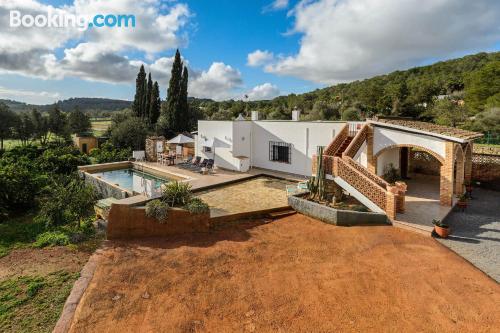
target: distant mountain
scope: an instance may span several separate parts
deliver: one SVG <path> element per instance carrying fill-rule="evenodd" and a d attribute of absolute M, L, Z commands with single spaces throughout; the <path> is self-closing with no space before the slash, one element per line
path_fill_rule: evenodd
<path fill-rule="evenodd" d="M 73 110 L 77 107 L 84 112 L 92 112 L 96 111 L 101 112 L 109 112 L 118 111 L 126 108 L 130 108 L 132 103 L 131 101 L 102 98 L 70 98 L 70 99 L 59 101 L 56 103 L 63 111 L 68 112 Z M 0 99 L 0 102 L 5 103 L 12 110 L 16 112 L 22 112 L 29 111 L 35 108 L 42 112 L 48 110 L 54 106 L 54 104 L 38 105 L 28 104 L 12 100 L 8 100 Z"/>

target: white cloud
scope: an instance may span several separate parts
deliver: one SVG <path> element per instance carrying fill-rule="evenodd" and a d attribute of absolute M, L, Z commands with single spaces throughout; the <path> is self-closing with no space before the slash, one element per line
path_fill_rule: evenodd
<path fill-rule="evenodd" d="M 10 99 L 15 100 L 21 98 L 25 102 L 31 104 L 47 104 L 56 102 L 61 97 L 59 93 L 43 91 L 34 91 L 11 89 L 0 86 L 0 99 Z"/>
<path fill-rule="evenodd" d="M 289 0 L 274 0 L 273 2 L 263 8 L 264 12 L 269 11 L 277 10 L 281 10 L 287 8 L 289 4 Z"/>
<path fill-rule="evenodd" d="M 266 50 L 262 51 L 260 50 L 256 50 L 253 52 L 248 54 L 247 57 L 247 65 L 250 66 L 255 67 L 264 65 L 272 61 L 274 57 L 273 53 L 270 52 Z"/>
<path fill-rule="evenodd" d="M 280 91 L 278 87 L 275 85 L 270 84 L 272 83 L 264 83 L 264 84 L 253 87 L 246 95 L 247 95 L 249 100 L 268 100 L 276 97 L 280 95 Z"/>
<path fill-rule="evenodd" d="M 158 0 L 148 0 L 144 1 L 128 0 L 115 1 L 107 0 L 74 0 L 73 4 L 56 8 L 34 0 L 7 0 L 0 3 L 0 71 L 47 79 L 62 78 L 66 76 L 74 76 L 88 80 L 97 80 L 107 82 L 125 82 L 130 76 L 134 62 L 123 56 L 126 52 L 133 51 L 145 52 L 148 59 L 155 59 L 153 54 L 178 47 L 187 41 L 180 32 L 191 15 L 187 5 L 180 3 L 162 3 Z M 97 14 L 133 14 L 136 18 L 136 28 L 92 28 L 85 32 L 79 31 L 77 27 L 61 28 L 9 28 L 9 10 L 18 10 L 23 14 L 46 14 L 48 10 L 62 14 L 71 14 L 82 15 L 90 18 Z M 56 59 L 55 50 L 65 46 L 72 42 L 76 42 L 75 46 L 65 49 L 63 59 Z"/>
<path fill-rule="evenodd" d="M 464 53 L 487 49 L 500 39 L 500 26 L 497 21 L 500 16 L 500 2 L 496 0 L 410 0 L 406 1 L 394 0 L 319 0 L 315 1 L 302 1 L 291 11 L 295 18 L 294 31 L 303 35 L 300 42 L 300 49 L 297 54 L 280 59 L 274 63 L 266 66 L 266 71 L 283 75 L 289 75 L 321 83 L 333 83 L 364 78 L 401 68 L 405 68 L 421 64 L 424 60 L 444 58 Z"/>
<path fill-rule="evenodd" d="M 200 72 L 193 71 L 190 73 L 189 94 L 191 96 L 202 98 L 210 98 L 216 100 L 222 100 L 234 97 L 235 92 L 234 91 L 242 85 L 241 73 L 232 67 L 221 62 L 214 62 L 208 70 Z"/>

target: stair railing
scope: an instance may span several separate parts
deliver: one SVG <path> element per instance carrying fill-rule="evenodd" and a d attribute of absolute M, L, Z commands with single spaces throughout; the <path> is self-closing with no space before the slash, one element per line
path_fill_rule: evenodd
<path fill-rule="evenodd" d="M 348 136 L 349 132 L 349 124 L 345 124 L 329 145 L 326 148 L 323 155 L 334 156 L 337 151 Z"/>

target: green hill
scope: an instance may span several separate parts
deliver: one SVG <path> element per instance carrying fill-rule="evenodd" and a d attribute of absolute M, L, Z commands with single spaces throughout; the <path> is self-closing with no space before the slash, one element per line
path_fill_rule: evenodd
<path fill-rule="evenodd" d="M 73 110 L 77 107 L 84 112 L 111 112 L 125 109 L 131 107 L 131 101 L 102 98 L 70 98 L 70 99 L 59 101 L 56 103 L 62 111 L 68 112 Z M 42 112 L 46 111 L 54 106 L 54 104 L 38 105 L 28 104 L 11 100 L 0 100 L 0 101 L 8 105 L 10 109 L 16 112 L 20 112 L 29 111 L 36 108 Z"/>
<path fill-rule="evenodd" d="M 270 119 L 290 119 L 292 110 L 295 106 L 302 110 L 303 118 L 310 120 L 328 119 L 333 120 L 342 118 L 349 119 L 363 119 L 376 114 L 406 116 L 434 121 L 437 117 L 433 112 L 438 100 L 465 101 L 464 112 L 469 117 L 495 106 L 500 106 L 500 52 L 493 53 L 481 53 L 456 59 L 438 62 L 431 65 L 412 68 L 353 82 L 339 84 L 307 93 L 281 96 L 269 101 L 244 102 L 240 101 L 208 102 L 199 103 L 206 116 L 215 119 L 235 118 L 240 112 L 248 114 L 250 110 L 260 110 L 262 117 Z"/>

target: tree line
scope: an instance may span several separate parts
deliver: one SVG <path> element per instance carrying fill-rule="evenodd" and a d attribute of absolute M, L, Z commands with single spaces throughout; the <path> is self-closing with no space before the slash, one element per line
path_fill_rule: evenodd
<path fill-rule="evenodd" d="M 9 139 L 18 139 L 23 147 L 37 140 L 43 147 L 52 138 L 69 141 L 71 134 L 80 134 L 91 130 L 91 123 L 89 117 L 78 108 L 67 114 L 62 112 L 57 103 L 49 112 L 43 113 L 34 108 L 31 112 L 15 113 L 5 104 L 0 102 L 0 119 L 3 119 L 0 123 L 0 150 L 4 150 L 4 140 Z"/>
<path fill-rule="evenodd" d="M 271 100 L 255 101 L 229 100 L 220 102 L 208 100 L 192 100 L 190 104 L 201 109 L 204 118 L 218 120 L 228 120 L 236 118 L 240 113 L 248 117 L 253 110 L 259 111 L 262 119 L 291 119 L 291 111 L 296 107 L 302 110 L 302 120 L 361 120 L 378 115 L 411 117 L 415 119 L 434 122 L 445 125 L 456 126 L 488 132 L 495 130 L 494 122 L 500 120 L 500 52 L 481 53 L 460 58 L 436 63 L 428 66 L 418 67 L 348 83 L 343 83 L 302 94 L 290 94 L 286 96 L 280 96 Z"/>

